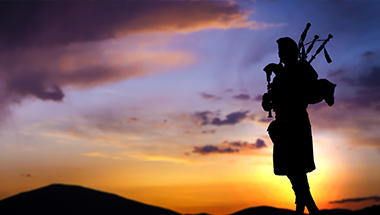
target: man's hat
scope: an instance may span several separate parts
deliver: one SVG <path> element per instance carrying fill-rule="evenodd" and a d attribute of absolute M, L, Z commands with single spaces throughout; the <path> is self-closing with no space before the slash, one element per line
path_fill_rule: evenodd
<path fill-rule="evenodd" d="M 297 44 L 294 40 L 289 37 L 283 37 L 281 38 L 280 38 L 276 41 L 278 44 L 279 49 L 286 50 L 290 52 L 294 52 L 298 53 L 298 48 Z"/>

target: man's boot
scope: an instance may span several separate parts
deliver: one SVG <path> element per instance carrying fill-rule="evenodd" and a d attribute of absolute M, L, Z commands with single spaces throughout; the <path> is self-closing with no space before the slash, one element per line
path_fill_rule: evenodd
<path fill-rule="evenodd" d="M 316 205 L 314 200 L 311 194 L 309 188 L 305 193 L 305 204 L 308 210 L 310 215 L 316 215 L 320 214 L 320 211 Z"/>

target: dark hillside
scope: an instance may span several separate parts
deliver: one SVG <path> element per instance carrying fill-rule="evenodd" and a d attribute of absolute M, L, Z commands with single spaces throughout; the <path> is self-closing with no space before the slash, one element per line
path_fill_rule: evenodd
<path fill-rule="evenodd" d="M 166 209 L 149 205 L 126 199 L 116 195 L 98 191 L 78 186 L 54 184 L 27 192 L 24 192 L 2 200 L 0 202 L 0 214 L 5 215 L 135 215 L 139 214 L 174 215 L 179 215 L 179 213 Z"/>

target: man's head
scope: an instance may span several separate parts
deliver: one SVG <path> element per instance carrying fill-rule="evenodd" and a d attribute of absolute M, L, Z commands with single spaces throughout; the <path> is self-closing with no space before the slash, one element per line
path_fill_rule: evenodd
<path fill-rule="evenodd" d="M 297 44 L 294 40 L 288 37 L 282 37 L 284 38 L 280 38 L 276 41 L 278 44 L 278 51 L 279 57 L 281 62 L 285 63 L 285 64 L 289 62 L 293 62 L 297 61 L 297 57 L 299 52 Z"/>

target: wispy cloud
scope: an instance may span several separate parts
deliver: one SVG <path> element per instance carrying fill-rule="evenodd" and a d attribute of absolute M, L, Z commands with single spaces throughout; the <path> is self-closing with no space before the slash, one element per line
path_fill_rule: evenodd
<path fill-rule="evenodd" d="M 200 95 L 200 96 L 205 99 L 214 99 L 217 100 L 222 98 L 219 96 L 214 95 L 202 92 L 198 94 Z"/>
<path fill-rule="evenodd" d="M 343 101 L 357 108 L 372 108 L 373 110 L 377 109 L 380 110 L 380 88 L 379 84 L 380 78 L 380 66 L 374 66 L 369 69 L 369 73 L 361 75 L 356 78 L 351 78 L 347 77 L 342 80 L 349 85 L 357 88 L 356 93 L 350 97 L 343 99 Z"/>
<path fill-rule="evenodd" d="M 247 94 L 238 94 L 240 95 L 236 95 L 231 98 L 233 98 L 239 100 L 250 100 L 251 97 Z"/>
<path fill-rule="evenodd" d="M 190 163 L 195 162 L 195 161 L 188 159 L 183 158 L 176 156 L 161 155 L 145 154 L 139 153 L 133 152 L 135 153 L 129 152 L 90 152 L 82 154 L 87 157 L 97 157 L 107 159 L 122 160 L 126 160 L 130 159 L 148 161 L 161 161 L 165 162 L 184 163 Z"/>
<path fill-rule="evenodd" d="M 266 148 L 267 146 L 263 140 L 259 139 L 257 139 L 255 143 L 250 143 L 246 141 L 225 141 L 220 144 L 225 145 L 232 147 L 235 147 L 249 149 L 257 149 Z"/>
<path fill-rule="evenodd" d="M 123 153 L 113 154 L 101 152 L 87 152 L 89 153 L 85 153 L 82 155 L 89 157 L 98 157 L 108 159 L 123 160 L 127 159 L 127 155 L 126 157 Z"/>
<path fill-rule="evenodd" d="M 227 119 L 221 119 L 218 117 L 213 118 L 211 122 L 212 125 L 222 126 L 223 125 L 234 125 L 240 122 L 246 118 L 247 118 L 248 115 L 247 115 L 249 111 L 237 111 L 239 112 L 234 112 L 227 115 L 226 118 Z"/>
<path fill-rule="evenodd" d="M 377 202 L 380 201 L 380 196 L 372 196 L 368 197 L 362 197 L 346 199 L 339 200 L 333 201 L 328 202 L 331 204 L 340 204 L 350 202 L 360 202 L 365 201 L 372 200 Z"/>
<path fill-rule="evenodd" d="M 150 1 L 149 3 L 136 1 L 124 1 L 122 2 L 74 2 L 54 2 L 47 4 L 40 2 L 26 3 L 21 5 L 17 4 L 7 3 L 3 4 L 0 11 L 3 17 L 8 17 L 0 22 L 0 27 L 8 30 L 3 32 L 1 39 L 1 46 L 5 48 L 32 46 L 43 46 L 66 45 L 72 43 L 104 40 L 108 39 L 124 37 L 128 35 L 140 33 L 167 32 L 187 32 L 210 28 L 219 28 L 224 29 L 234 27 L 242 27 L 255 29 L 268 27 L 272 24 L 259 23 L 254 21 L 246 21 L 251 11 L 242 9 L 238 4 L 231 4 L 227 2 L 212 2 L 208 1 L 194 2 Z"/>
<path fill-rule="evenodd" d="M 209 129 L 207 130 L 203 130 L 202 133 L 207 134 L 214 134 L 216 132 L 215 129 Z"/>
<path fill-rule="evenodd" d="M 192 116 L 196 123 L 202 126 L 205 125 L 213 125 L 217 126 L 228 125 L 234 125 L 244 120 L 245 119 L 250 117 L 248 113 L 250 112 L 248 111 L 241 111 L 233 112 L 229 114 L 227 114 L 225 119 L 218 117 L 219 113 L 220 112 L 203 111 L 199 111 L 201 112 L 195 112 Z"/>
<path fill-rule="evenodd" d="M 137 159 L 141 160 L 154 161 L 172 162 L 177 163 L 191 163 L 196 162 L 196 161 L 189 159 L 182 158 L 180 157 L 164 155 L 160 155 L 144 154 L 137 154 L 135 155 L 131 155 L 131 157 Z"/>
<path fill-rule="evenodd" d="M 219 117 L 216 117 L 220 114 L 217 111 L 216 113 L 209 111 L 201 111 L 199 112 L 195 112 L 192 116 L 198 124 L 202 126 L 205 125 L 213 125 L 217 126 L 228 125 L 234 125 L 240 122 L 249 117 L 248 113 L 250 112 L 248 111 L 241 111 L 233 112 L 229 114 L 227 114 L 225 119 L 223 119 Z"/>
<path fill-rule="evenodd" d="M 202 154 L 200 155 L 214 154 L 235 153 L 239 152 L 243 150 L 253 150 L 260 149 L 268 147 L 267 146 L 263 140 L 259 139 L 257 139 L 255 143 L 250 143 L 246 141 L 224 141 L 216 145 L 212 145 L 210 144 L 203 146 L 195 146 L 192 152 L 193 153 Z M 186 155 L 191 155 L 188 153 L 186 153 Z"/>
<path fill-rule="evenodd" d="M 210 123 L 212 116 L 214 116 L 214 113 L 210 111 L 198 111 L 200 112 L 195 112 L 192 116 L 194 119 L 196 124 L 197 123 L 202 126 L 202 125 L 206 125 Z"/>
<path fill-rule="evenodd" d="M 273 117 L 269 118 L 266 116 L 261 117 L 259 120 L 258 118 L 258 122 L 267 123 L 273 121 L 274 118 Z"/>
<path fill-rule="evenodd" d="M 262 100 L 262 95 L 258 95 L 252 99 L 255 101 L 257 101 L 261 102 Z"/>
<path fill-rule="evenodd" d="M 376 50 L 378 51 L 368 51 L 362 54 L 361 56 L 364 57 L 370 57 L 375 55 L 380 52 L 380 50 Z"/>
<path fill-rule="evenodd" d="M 140 119 L 135 117 L 131 117 L 126 121 L 129 123 L 137 122 L 141 120 Z"/>

